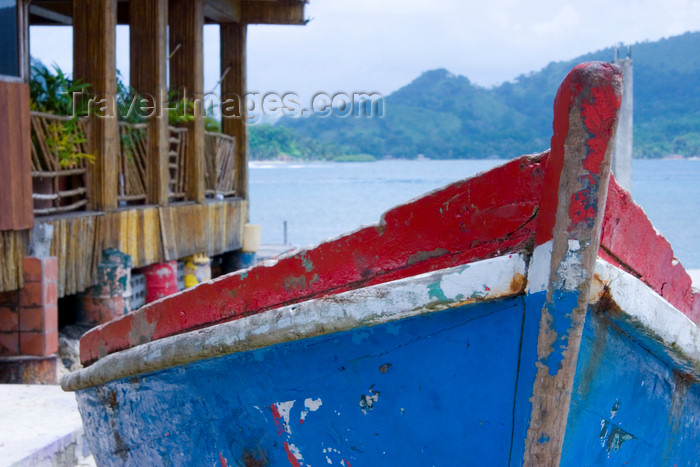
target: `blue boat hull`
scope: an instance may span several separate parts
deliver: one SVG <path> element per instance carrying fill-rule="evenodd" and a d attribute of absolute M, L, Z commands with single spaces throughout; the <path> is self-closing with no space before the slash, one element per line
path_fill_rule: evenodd
<path fill-rule="evenodd" d="M 523 447 L 531 406 L 529 399 L 535 372 L 534 358 L 542 293 L 453 308 L 389 323 L 275 345 L 122 379 L 77 392 L 89 439 L 100 465 L 366 465 L 522 465 Z M 697 465 L 700 446 L 700 385 L 674 375 L 674 370 L 620 330 L 598 310 L 588 311 L 560 465 Z"/>
<path fill-rule="evenodd" d="M 474 462 L 507 465 L 513 427 L 513 408 L 523 316 L 522 298 L 482 305 L 462 307 L 392 323 L 287 343 L 199 362 L 146 375 L 123 379 L 77 393 L 92 443 L 103 445 L 95 451 L 116 454 L 98 460 L 103 464 L 142 463 L 186 465 L 219 465 L 221 456 L 230 465 L 246 465 L 245 458 L 267 459 L 270 465 L 289 465 L 289 456 L 296 454 L 301 465 L 377 465 L 447 465 L 453 462 Z M 113 411 L 109 419 L 100 416 L 111 400 Z"/>

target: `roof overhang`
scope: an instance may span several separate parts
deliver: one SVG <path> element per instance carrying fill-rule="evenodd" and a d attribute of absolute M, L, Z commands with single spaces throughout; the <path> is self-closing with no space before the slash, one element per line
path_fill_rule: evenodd
<path fill-rule="evenodd" d="M 308 21 L 305 17 L 305 10 L 306 0 L 205 0 L 204 8 L 205 22 L 209 24 L 232 23 L 257 24 L 277 24 L 304 25 Z M 34 0 L 29 7 L 31 25 L 72 25 L 72 0 Z M 129 0 L 118 0 L 117 13 L 117 24 L 124 25 L 129 25 Z"/>

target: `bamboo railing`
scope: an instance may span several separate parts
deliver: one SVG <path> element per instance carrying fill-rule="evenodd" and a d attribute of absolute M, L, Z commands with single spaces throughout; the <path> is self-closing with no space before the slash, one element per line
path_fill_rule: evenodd
<path fill-rule="evenodd" d="M 119 189 L 118 200 L 120 205 L 136 202 L 145 203 L 147 196 L 146 189 L 147 181 L 148 131 L 147 124 L 131 124 L 124 122 L 119 122 L 120 144 L 121 149 L 119 157 Z"/>
<path fill-rule="evenodd" d="M 206 165 L 205 180 L 205 195 L 212 196 L 227 197 L 236 195 L 235 178 L 235 138 L 219 133 L 205 132 L 205 161 Z"/>
<path fill-rule="evenodd" d="M 187 128 L 169 126 L 169 139 L 168 162 L 170 200 L 184 200 L 186 195 L 185 161 L 185 157 L 188 141 Z"/>
<path fill-rule="evenodd" d="M 37 112 L 30 112 L 32 142 L 31 147 L 34 214 L 38 216 L 62 213 L 81 209 L 88 203 L 86 183 L 87 169 L 87 158 L 80 158 L 69 164 L 61 164 L 59 156 L 62 147 L 75 154 L 87 154 L 86 131 L 86 122 L 82 119 L 75 120 L 70 117 Z"/>
<path fill-rule="evenodd" d="M 86 140 L 87 120 L 83 118 L 75 120 L 69 117 L 31 111 L 32 145 L 32 165 L 34 214 L 38 216 L 51 215 L 84 209 L 88 202 L 87 182 L 89 157 L 78 157 L 69 164 L 61 164 L 59 157 L 59 145 L 64 152 L 68 140 L 68 152 L 75 154 L 89 154 Z M 117 200 L 121 206 L 147 203 L 148 177 L 148 128 L 146 123 L 135 124 L 119 121 L 120 146 Z M 236 196 L 235 175 L 235 138 L 218 133 L 206 132 L 205 137 L 205 192 L 207 196 L 220 198 Z M 185 158 L 188 141 L 187 128 L 170 126 L 168 141 L 168 181 L 170 202 L 186 200 L 186 181 Z"/>

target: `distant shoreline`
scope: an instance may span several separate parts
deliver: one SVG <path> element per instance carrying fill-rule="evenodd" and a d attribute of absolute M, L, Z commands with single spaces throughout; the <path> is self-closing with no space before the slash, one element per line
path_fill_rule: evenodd
<path fill-rule="evenodd" d="M 472 158 L 436 159 L 426 158 L 416 158 L 412 159 L 406 158 L 389 157 L 385 158 L 359 159 L 348 158 L 347 160 L 339 159 L 280 159 L 258 160 L 248 160 L 249 164 L 256 165 L 277 165 L 282 166 L 292 164 L 321 163 L 342 163 L 365 162 L 394 161 L 404 161 L 408 162 L 425 161 L 431 161 L 482 160 L 502 160 L 504 162 L 511 159 L 494 157 Z M 700 156 L 690 156 L 668 155 L 663 157 L 651 158 L 634 158 L 634 160 L 664 160 L 668 161 L 681 160 L 685 160 L 700 161 Z"/>

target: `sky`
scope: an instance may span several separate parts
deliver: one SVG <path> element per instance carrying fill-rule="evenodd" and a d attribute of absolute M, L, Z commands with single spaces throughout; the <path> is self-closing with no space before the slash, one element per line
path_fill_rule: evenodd
<path fill-rule="evenodd" d="M 488 2 L 465 0 L 311 0 L 305 9 L 310 20 L 306 26 L 274 26 L 252 25 L 248 27 L 248 87 L 250 91 L 283 93 L 292 92 L 304 97 L 321 92 L 333 93 L 376 92 L 386 95 L 407 84 L 426 70 L 442 68 L 467 77 L 476 84 L 489 87 L 542 68 L 552 61 L 566 60 L 619 43 L 631 44 L 647 40 L 651 41 L 700 29 L 700 0 L 590 0 L 586 1 L 552 0 L 492 0 Z M 70 27 L 35 28 L 31 32 L 31 54 L 47 64 L 56 63 L 66 71 L 72 68 L 72 43 Z M 219 78 L 218 28 L 208 26 L 205 30 L 205 91 L 213 90 Z M 128 28 L 119 26 L 117 34 L 117 64 L 124 76 L 128 77 Z"/>

